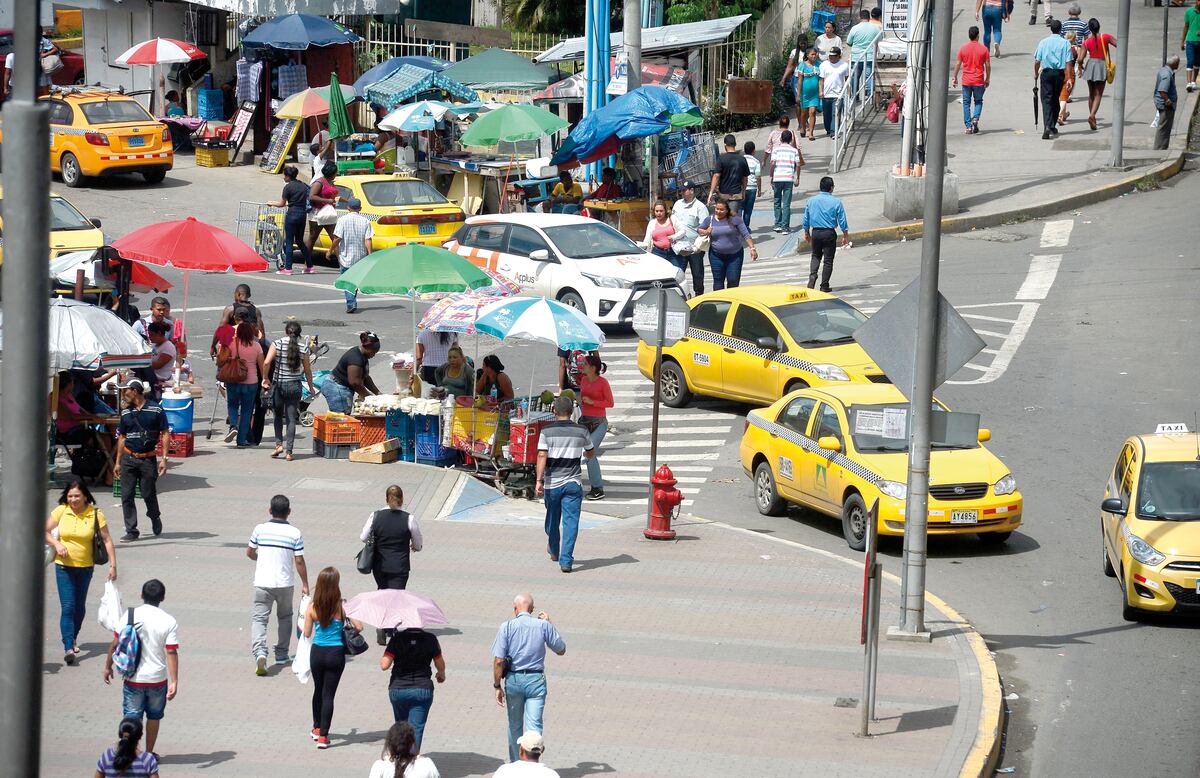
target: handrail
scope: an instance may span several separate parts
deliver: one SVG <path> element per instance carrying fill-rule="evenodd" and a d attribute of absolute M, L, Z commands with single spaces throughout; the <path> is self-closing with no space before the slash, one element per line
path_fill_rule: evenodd
<path fill-rule="evenodd" d="M 849 138 L 854 129 L 855 122 L 861 118 L 864 110 L 868 103 L 867 86 L 867 77 L 855 78 L 855 67 L 858 63 L 852 61 L 848 82 L 840 97 L 835 104 L 836 130 L 833 138 L 834 146 L 830 162 L 830 172 L 835 173 L 840 171 L 846 149 L 849 145 Z M 877 70 L 874 59 L 871 60 L 871 80 L 875 81 Z"/>

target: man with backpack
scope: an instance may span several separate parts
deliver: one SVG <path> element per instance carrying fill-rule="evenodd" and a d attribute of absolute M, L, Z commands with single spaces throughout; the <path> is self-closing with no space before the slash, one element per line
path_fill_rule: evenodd
<path fill-rule="evenodd" d="M 159 608 L 165 597 L 165 585 L 157 579 L 151 579 L 143 585 L 141 595 L 144 604 L 127 610 L 125 625 L 116 634 L 108 650 L 103 677 L 105 683 L 110 684 L 115 672 L 123 677 L 123 716 L 146 720 L 146 750 L 153 753 L 167 701 L 175 698 L 178 685 L 178 648 L 177 625 L 175 618 Z"/>

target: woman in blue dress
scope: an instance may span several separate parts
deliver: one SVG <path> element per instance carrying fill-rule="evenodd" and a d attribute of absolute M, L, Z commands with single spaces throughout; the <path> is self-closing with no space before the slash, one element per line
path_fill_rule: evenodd
<path fill-rule="evenodd" d="M 819 65 L 818 52 L 815 48 L 811 48 L 806 51 L 804 60 L 798 69 L 800 80 L 799 94 L 797 102 L 798 134 L 803 135 L 807 132 L 808 140 L 815 140 L 815 130 L 817 113 L 820 109 L 821 101 L 819 93 Z"/>

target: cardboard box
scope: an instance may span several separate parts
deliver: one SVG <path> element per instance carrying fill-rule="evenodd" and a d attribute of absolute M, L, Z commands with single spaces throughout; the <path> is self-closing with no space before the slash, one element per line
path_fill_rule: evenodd
<path fill-rule="evenodd" d="M 400 450 L 400 438 L 391 438 L 377 444 L 356 449 L 350 452 L 349 459 L 353 462 L 380 464 L 394 462 L 399 458 Z"/>

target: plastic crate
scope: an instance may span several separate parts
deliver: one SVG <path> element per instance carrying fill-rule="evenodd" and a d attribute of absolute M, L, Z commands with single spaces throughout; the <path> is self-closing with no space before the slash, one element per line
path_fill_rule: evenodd
<path fill-rule="evenodd" d="M 222 90 L 216 89 L 197 90 L 197 117 L 205 119 L 223 120 L 225 118 L 224 111 L 224 96 Z"/>
<path fill-rule="evenodd" d="M 168 447 L 168 456 L 172 457 L 183 458 L 191 456 L 194 452 L 194 432 L 188 432 L 182 433 L 171 433 L 169 438 Z"/>
<path fill-rule="evenodd" d="M 341 414 L 329 413 L 314 417 L 313 434 L 313 439 L 332 444 L 341 444 L 346 443 L 359 444 L 361 436 L 361 423 L 353 417 Z"/>
<path fill-rule="evenodd" d="M 327 459 L 348 459 L 351 451 L 355 450 L 359 446 L 354 443 L 338 444 L 327 443 L 314 438 L 313 443 L 313 451 L 314 455 Z"/>
<path fill-rule="evenodd" d="M 380 416 L 376 417 L 361 417 L 358 419 L 361 424 L 359 442 L 359 447 L 366 447 L 382 442 L 390 437 L 386 432 L 386 426 L 385 417 Z"/>
<path fill-rule="evenodd" d="M 836 25 L 837 19 L 836 13 L 822 10 L 813 10 L 811 14 L 811 31 L 823 34 L 826 23 L 831 22 Z"/>
<path fill-rule="evenodd" d="M 112 493 L 114 497 L 119 498 L 121 497 L 121 479 L 114 477 L 112 487 Z M 140 499 L 142 497 L 142 493 L 139 481 L 135 482 L 135 497 Z"/>
<path fill-rule="evenodd" d="M 415 462 L 415 421 L 413 416 L 399 409 L 393 409 L 386 412 L 385 417 L 385 438 L 398 438 L 400 442 L 400 461 Z"/>
<path fill-rule="evenodd" d="M 452 467 L 458 463 L 458 453 L 456 450 L 443 448 L 441 456 L 437 457 L 421 457 L 419 450 L 415 460 L 417 464 L 446 468 Z"/>
<path fill-rule="evenodd" d="M 197 166 L 206 167 L 222 167 L 229 166 L 230 162 L 230 152 L 228 148 L 222 147 L 213 147 L 195 146 L 195 161 Z"/>
<path fill-rule="evenodd" d="M 415 462 L 427 464 L 444 460 L 448 458 L 457 461 L 458 453 L 456 449 L 443 446 L 438 440 L 418 437 L 415 442 L 414 449 Z"/>

